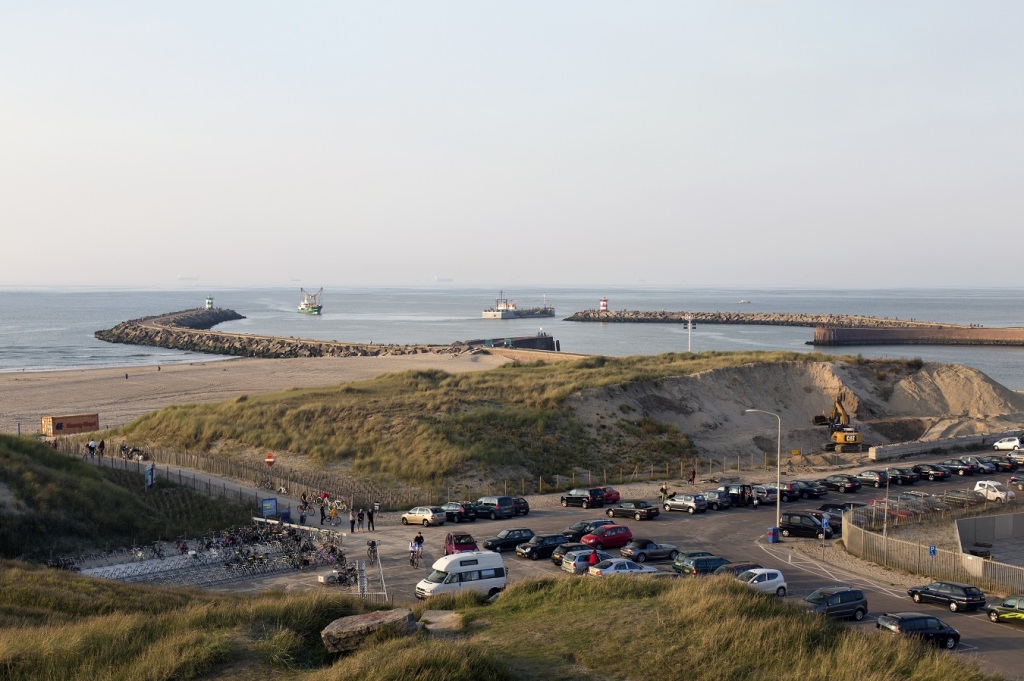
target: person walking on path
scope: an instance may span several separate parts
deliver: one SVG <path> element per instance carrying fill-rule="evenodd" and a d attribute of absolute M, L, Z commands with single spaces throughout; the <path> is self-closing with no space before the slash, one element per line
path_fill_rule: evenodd
<path fill-rule="evenodd" d="M 367 529 L 369 531 L 375 531 L 374 520 L 374 510 L 372 506 L 371 506 L 366 509 Z"/>
<path fill-rule="evenodd" d="M 661 498 L 661 502 L 664 503 L 668 495 L 668 487 L 667 482 L 663 482 L 659 490 Z"/>
<path fill-rule="evenodd" d="M 360 533 L 364 531 L 364 517 L 365 519 L 364 509 L 360 508 L 357 514 L 357 529 Z"/>
<path fill-rule="evenodd" d="M 356 528 L 356 520 L 355 511 L 351 508 L 349 513 L 350 527 L 350 532 L 355 534 Z"/>
<path fill-rule="evenodd" d="M 689 484 L 691 485 L 695 484 L 695 477 L 696 473 L 695 469 L 691 468 L 689 480 Z"/>
<path fill-rule="evenodd" d="M 98 446 L 98 452 L 101 459 L 104 455 L 105 449 L 105 441 L 101 439 Z"/>
<path fill-rule="evenodd" d="M 325 505 L 326 504 L 322 503 L 320 505 L 320 525 L 322 526 L 323 525 L 326 518 L 326 514 Z"/>

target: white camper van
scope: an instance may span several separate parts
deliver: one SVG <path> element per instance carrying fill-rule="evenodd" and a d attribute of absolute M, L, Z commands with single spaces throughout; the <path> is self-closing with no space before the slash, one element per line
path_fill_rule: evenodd
<path fill-rule="evenodd" d="M 491 596 L 503 590 L 507 583 L 507 575 L 502 556 L 498 553 L 490 551 L 471 551 L 454 554 L 440 558 L 432 565 L 432 573 L 416 585 L 415 596 L 420 599 L 443 593 L 459 593 L 464 590 L 471 590 Z"/>

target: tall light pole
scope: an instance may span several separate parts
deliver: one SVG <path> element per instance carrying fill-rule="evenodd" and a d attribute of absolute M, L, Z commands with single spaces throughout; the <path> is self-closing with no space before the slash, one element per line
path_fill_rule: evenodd
<path fill-rule="evenodd" d="M 775 527 L 778 528 L 781 523 L 781 416 L 776 413 L 764 410 L 756 409 L 746 409 L 745 413 L 761 413 L 776 417 L 778 421 L 777 458 L 776 514 L 776 520 Z"/>

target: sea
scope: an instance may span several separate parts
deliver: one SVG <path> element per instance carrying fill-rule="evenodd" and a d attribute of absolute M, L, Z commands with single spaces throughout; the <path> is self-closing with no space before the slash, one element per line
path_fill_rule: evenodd
<path fill-rule="evenodd" d="M 690 329 L 684 324 L 581 323 L 563 321 L 574 312 L 598 308 L 603 297 L 611 310 L 850 314 L 998 327 L 1024 326 L 1021 318 L 1024 289 L 773 289 L 636 287 L 519 287 L 502 293 L 521 308 L 551 305 L 557 310 L 554 318 L 507 320 L 482 320 L 481 310 L 494 306 L 499 290 L 440 282 L 417 287 L 326 287 L 322 295 L 323 315 L 313 317 L 296 312 L 302 297 L 298 288 L 191 288 L 175 290 L 82 289 L 0 289 L 0 372 L 42 371 L 204 362 L 227 358 L 183 351 L 108 343 L 94 338 L 94 332 L 127 320 L 203 306 L 207 296 L 212 296 L 216 307 L 231 308 L 246 318 L 216 326 L 216 330 L 324 340 L 385 344 L 445 344 L 466 340 L 550 334 L 564 352 L 626 356 L 681 352 L 779 350 L 799 352 L 824 351 L 868 357 L 919 358 L 931 362 L 954 363 L 974 367 L 1010 389 L 1024 391 L 1024 347 L 918 346 L 878 346 L 819 348 L 807 344 L 814 334 L 812 328 L 702 324 Z"/>

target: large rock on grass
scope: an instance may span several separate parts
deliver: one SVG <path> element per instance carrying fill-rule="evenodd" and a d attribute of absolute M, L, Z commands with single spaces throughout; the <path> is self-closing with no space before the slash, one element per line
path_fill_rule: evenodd
<path fill-rule="evenodd" d="M 334 653 L 348 653 L 358 649 L 364 640 L 380 629 L 387 629 L 399 635 L 411 635 L 418 629 L 411 609 L 402 608 L 385 611 L 378 611 L 341 618 L 334 621 L 321 631 L 321 637 L 327 649 Z"/>

